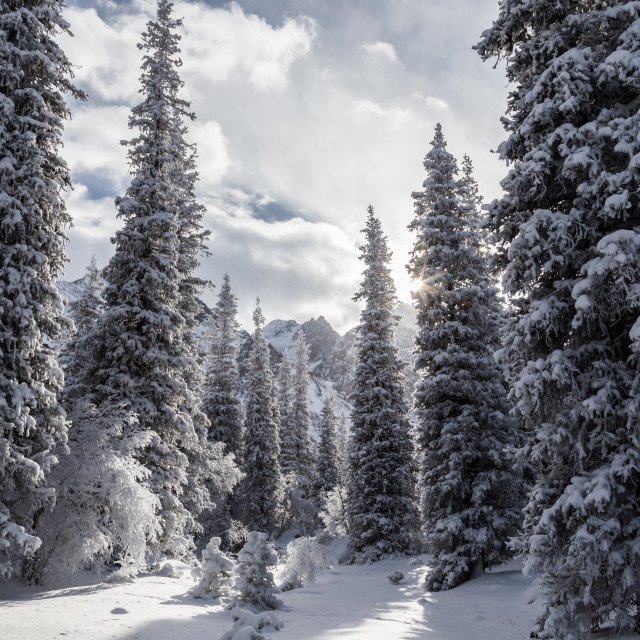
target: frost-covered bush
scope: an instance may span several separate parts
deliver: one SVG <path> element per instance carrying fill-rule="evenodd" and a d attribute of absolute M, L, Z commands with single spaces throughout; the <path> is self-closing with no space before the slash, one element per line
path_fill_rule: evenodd
<path fill-rule="evenodd" d="M 286 550 L 287 556 L 286 565 L 282 573 L 280 588 L 283 591 L 301 587 L 306 584 L 315 582 L 316 570 L 320 568 L 328 568 L 339 563 L 336 556 L 331 550 L 317 542 L 315 538 L 307 538 L 301 537 L 289 543 Z"/>
<path fill-rule="evenodd" d="M 278 630 L 285 626 L 272 612 L 267 611 L 256 614 L 248 610 L 238 607 L 234 607 L 231 612 L 234 622 L 234 628 L 223 635 L 219 640 L 264 640 L 264 636 L 258 631 L 268 626 Z"/>
<path fill-rule="evenodd" d="M 343 535 L 349 532 L 347 516 L 347 490 L 345 487 L 337 486 L 325 494 L 325 510 L 320 512 L 319 516 L 325 526 L 326 532 L 333 536 Z"/>
<path fill-rule="evenodd" d="M 135 422 L 134 417 L 118 406 L 103 407 L 100 413 L 91 405 L 79 403 L 74 410 L 70 441 L 71 453 L 61 458 L 50 479 L 57 491 L 57 501 L 53 510 L 43 513 L 36 531 L 44 543 L 38 553 L 35 569 L 38 578 L 45 583 L 64 583 L 78 570 L 91 568 L 99 570 L 105 561 L 121 565 L 121 575 L 129 575 L 144 567 L 147 543 L 154 540 L 160 529 L 158 521 L 159 501 L 144 481 L 150 473 L 135 459 L 135 452 L 140 450 L 148 440 L 148 434 L 132 432 Z"/>
<path fill-rule="evenodd" d="M 388 576 L 387 577 L 389 581 L 393 584 L 398 584 L 403 581 L 405 577 L 403 573 L 399 571 L 394 571 L 393 573 Z"/>
<path fill-rule="evenodd" d="M 213 536 L 207 546 L 203 551 L 201 565 L 192 571 L 192 575 L 198 582 L 189 592 L 196 598 L 217 598 L 229 592 L 231 584 L 235 563 L 220 550 L 221 539 Z"/>
<path fill-rule="evenodd" d="M 268 543 L 267 534 L 253 531 L 248 534 L 247 542 L 238 554 L 238 563 L 235 570 L 234 589 L 236 593 L 233 604 L 251 605 L 258 610 L 275 609 L 281 604 L 274 594 L 276 589 L 272 572 L 268 568 L 276 564 L 278 559 L 272 544 Z"/>

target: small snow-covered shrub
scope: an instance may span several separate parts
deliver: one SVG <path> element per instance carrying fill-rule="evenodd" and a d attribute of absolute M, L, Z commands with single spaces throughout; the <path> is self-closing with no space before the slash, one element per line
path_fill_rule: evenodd
<path fill-rule="evenodd" d="M 177 579 L 182 576 L 182 572 L 177 569 L 173 564 L 169 562 L 165 562 L 162 566 L 157 568 L 156 574 L 157 576 Z"/>
<path fill-rule="evenodd" d="M 347 511 L 346 507 L 347 503 L 347 491 L 345 487 L 336 486 L 326 494 L 325 501 L 325 509 L 318 514 L 324 524 L 326 532 L 333 536 L 343 535 L 348 533 Z"/>
<path fill-rule="evenodd" d="M 233 604 L 251 605 L 258 610 L 275 609 L 279 607 L 281 603 L 274 595 L 276 589 L 272 572 L 267 568 L 276 564 L 278 559 L 272 544 L 268 543 L 266 534 L 253 531 L 248 534 L 247 542 L 238 554 L 238 562 L 235 572 L 234 590 L 237 592 L 234 598 Z"/>
<path fill-rule="evenodd" d="M 238 607 L 234 607 L 231 612 L 234 622 L 233 628 L 222 636 L 219 640 L 264 640 L 264 636 L 258 632 L 265 627 L 269 626 L 276 630 L 280 629 L 285 626 L 272 612 L 267 611 L 256 614 L 251 611 Z"/>
<path fill-rule="evenodd" d="M 393 584 L 398 584 L 403 581 L 405 577 L 403 573 L 399 571 L 394 571 L 393 573 L 388 576 L 387 577 L 389 581 Z"/>
<path fill-rule="evenodd" d="M 221 636 L 220 640 L 265 640 L 265 637 L 253 627 L 249 625 L 239 628 L 234 625 L 234 628 Z"/>
<path fill-rule="evenodd" d="M 338 564 L 337 558 L 333 552 L 319 543 L 313 538 L 298 538 L 287 545 L 287 558 L 286 565 L 282 573 L 280 588 L 283 591 L 301 587 L 305 584 L 311 583 L 315 581 L 316 569 L 321 568 L 327 568 Z"/>
<path fill-rule="evenodd" d="M 198 582 L 189 592 L 196 598 L 217 598 L 229 592 L 235 563 L 219 549 L 221 541 L 220 537 L 212 537 L 206 548 L 203 550 L 201 566 L 194 569 L 191 574 Z"/>

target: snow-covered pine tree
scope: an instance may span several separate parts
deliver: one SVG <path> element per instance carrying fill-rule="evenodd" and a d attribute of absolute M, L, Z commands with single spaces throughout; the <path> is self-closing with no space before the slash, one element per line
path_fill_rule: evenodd
<path fill-rule="evenodd" d="M 104 302 L 101 294 L 104 284 L 94 256 L 88 266 L 82 295 L 68 306 L 77 332 L 68 339 L 61 357 L 65 372 L 65 384 L 62 401 L 71 423 L 68 442 L 70 453 L 61 457 L 50 475 L 50 483 L 56 490 L 56 502 L 53 510 L 44 513 L 36 530 L 43 542 L 36 559 L 34 574 L 40 582 L 51 585 L 67 585 L 72 575 L 81 569 L 98 568 L 101 562 L 115 560 L 115 553 L 119 558 L 118 562 L 125 573 L 138 571 L 145 563 L 146 541 L 155 539 L 159 531 L 156 513 L 160 504 L 145 482 L 150 472 L 134 457 L 149 435 L 135 429 L 135 418 L 123 404 L 104 407 L 100 415 L 84 396 L 92 392 L 86 373 L 91 354 L 93 332 L 101 316 Z"/>
<path fill-rule="evenodd" d="M 172 162 L 175 205 L 178 216 L 178 226 L 177 233 L 179 245 L 177 264 L 179 276 L 177 309 L 183 318 L 182 333 L 183 348 L 188 357 L 182 376 L 190 393 L 186 394 L 182 409 L 190 415 L 200 444 L 188 449 L 189 464 L 188 483 L 183 492 L 183 504 L 194 515 L 214 507 L 216 502 L 225 501 L 227 489 L 233 486 L 233 482 L 220 482 L 221 466 L 229 467 L 230 461 L 222 459 L 224 448 L 209 438 L 209 421 L 201 406 L 204 389 L 204 362 L 198 346 L 197 328 L 199 324 L 198 316 L 203 310 L 199 296 L 205 288 L 213 286 L 211 282 L 194 275 L 202 256 L 209 255 L 206 243 L 211 231 L 203 228 L 202 221 L 206 208 L 195 199 L 195 188 L 198 178 L 196 163 L 197 152 L 195 144 L 186 142 L 187 129 L 184 120 L 194 120 L 195 116 L 190 110 L 190 103 L 173 94 L 172 99 L 174 124 L 172 133 L 174 141 Z M 177 57 L 180 52 L 178 48 L 179 36 L 168 29 L 164 37 L 173 39 L 173 53 Z M 217 483 L 225 487 L 222 495 L 210 492 Z M 181 26 L 181 21 L 175 20 L 166 24 L 169 28 Z M 175 73 L 180 87 L 185 85 Z M 232 475 L 237 478 L 237 471 L 233 471 Z"/>
<path fill-rule="evenodd" d="M 33 0 L 29 2 L 5 2 L 0 9 L 0 187 L 0 486 L 0 578 L 21 574 L 25 560 L 40 544 L 32 534 L 40 515 L 54 500 L 53 490 L 45 488 L 45 477 L 55 460 L 53 451 L 57 443 L 64 450 L 66 439 L 65 415 L 57 402 L 63 379 L 52 344 L 68 326 L 63 317 L 63 300 L 54 286 L 66 259 L 63 230 L 70 222 L 61 192 L 70 186 L 70 175 L 66 164 L 58 154 L 68 109 L 63 95 L 66 91 L 79 98 L 84 96 L 71 84 L 72 71 L 70 63 L 56 41 L 57 35 L 70 30 L 61 13 L 63 3 L 59 0 Z"/>
<path fill-rule="evenodd" d="M 310 434 L 311 420 L 309 405 L 310 370 L 308 362 L 309 350 L 302 330 L 299 330 L 296 338 L 293 365 L 292 425 L 295 430 L 295 457 L 297 465 L 295 484 L 305 496 L 309 497 L 314 475 L 315 464 Z"/>
<path fill-rule="evenodd" d="M 74 398 L 82 397 L 88 390 L 86 385 L 81 384 L 88 356 L 90 358 L 91 344 L 87 337 L 95 327 L 103 311 L 104 301 L 102 294 L 104 283 L 94 255 L 87 268 L 87 274 L 84 279 L 82 292 L 79 298 L 70 302 L 68 306 L 68 312 L 75 325 L 75 333 L 67 339 L 60 356 L 60 362 L 63 368 L 65 376 L 65 382 L 63 396 L 63 404 L 66 411 L 70 412 L 70 406 Z"/>
<path fill-rule="evenodd" d="M 298 469 L 296 457 L 296 431 L 292 413 L 293 399 L 293 364 L 286 350 L 279 365 L 276 383 L 277 391 L 277 404 L 279 420 L 279 460 L 280 468 L 283 478 L 295 477 Z"/>
<path fill-rule="evenodd" d="M 485 32 L 477 48 L 482 58 L 505 58 L 512 88 L 508 101 L 508 117 L 503 120 L 509 138 L 498 149 L 511 168 L 502 185 L 507 194 L 490 206 L 490 221 L 497 240 L 496 271 L 504 271 L 503 286 L 516 310 L 501 352 L 509 365 L 517 410 L 531 430 L 531 437 L 520 456 L 538 466 L 540 475 L 530 495 L 520 548 L 528 554 L 525 571 L 542 574 L 546 607 L 539 621 L 538 638 L 584 639 L 593 628 L 612 625 L 622 633 L 638 627 L 640 568 L 640 472 L 639 411 L 640 295 L 640 124 L 639 99 L 640 4 L 627 0 L 546 2 L 541 0 L 504 0 L 492 28 Z"/>
<path fill-rule="evenodd" d="M 417 533 L 418 517 L 414 496 L 413 451 L 403 385 L 402 364 L 393 343 L 393 332 L 397 321 L 394 311 L 396 302 L 395 288 L 388 265 L 391 255 L 379 221 L 374 215 L 373 207 L 369 206 L 365 230 L 366 244 L 362 246 L 360 259 L 365 262 L 364 279 L 354 300 L 364 300 L 365 304 L 358 327 L 357 364 L 354 387 L 350 453 L 350 475 L 348 489 L 348 506 L 350 526 L 350 549 L 356 561 L 376 560 L 385 554 L 412 554 L 418 551 Z"/>
<path fill-rule="evenodd" d="M 68 303 L 68 312 L 74 322 L 75 328 L 77 338 L 82 338 L 90 333 L 102 313 L 102 309 L 104 302 L 102 295 L 104 284 L 100 270 L 98 269 L 96 257 L 93 255 L 86 269 L 87 273 L 83 281 L 83 289 L 80 297 Z"/>
<path fill-rule="evenodd" d="M 335 393 L 330 385 L 326 391 L 318 429 L 319 435 L 316 475 L 316 490 L 324 495 L 340 484 L 338 468 L 337 431 L 337 420 L 335 402 Z"/>
<path fill-rule="evenodd" d="M 423 163 L 428 175 L 421 191 L 413 193 L 415 217 L 408 227 L 417 234 L 408 269 L 417 286 L 414 297 L 417 314 L 417 331 L 415 341 L 415 368 L 419 378 L 414 394 L 414 412 L 419 470 L 418 487 L 426 543 L 434 555 L 434 565 L 425 582 L 430 591 L 453 588 L 468 579 L 475 568 L 495 565 L 506 557 L 508 539 L 516 533 L 524 500 L 523 485 L 504 449 L 523 444 L 517 422 L 511 417 L 504 378 L 493 357 L 498 346 L 502 314 L 496 288 L 489 281 L 487 260 L 482 251 L 482 235 L 478 227 L 477 188 L 472 176 L 470 161 L 466 160 L 463 178 L 459 179 L 456 160 L 447 150 L 440 124 Z"/>
<path fill-rule="evenodd" d="M 275 392 L 270 366 L 268 346 L 263 334 L 264 319 L 257 299 L 253 318 L 255 326 L 247 370 L 247 386 L 246 411 L 243 447 L 243 470 L 246 474 L 240 488 L 243 505 L 242 521 L 251 529 L 258 529 L 272 536 L 278 532 L 282 518 L 281 509 L 283 494 L 282 477 L 280 472 L 277 412 Z"/>
<path fill-rule="evenodd" d="M 225 273 L 211 323 L 211 349 L 206 360 L 206 375 L 202 408 L 209 420 L 208 440 L 211 447 L 215 450 L 222 442 L 226 453 L 233 454 L 236 464 L 240 462 L 242 454 L 242 437 L 244 414 L 240 398 L 235 331 L 237 327 L 237 299 L 231 289 L 229 276 Z M 218 483 L 211 484 L 205 480 L 216 507 L 204 510 L 199 520 L 203 527 L 204 539 L 209 540 L 213 534 L 221 536 L 225 548 L 231 544 L 230 533 L 234 508 L 233 499 L 225 490 L 221 494 L 217 489 Z"/>
<path fill-rule="evenodd" d="M 338 467 L 339 477 L 340 483 L 344 486 L 348 485 L 348 480 L 350 461 L 350 437 L 347 414 L 342 410 L 337 420 L 336 435 L 336 440 Z"/>
<path fill-rule="evenodd" d="M 241 460 L 242 448 L 243 412 L 242 405 L 239 395 L 239 381 L 237 359 L 237 348 L 235 340 L 235 331 L 237 327 L 237 298 L 231 290 L 229 274 L 225 274 L 222 283 L 211 326 L 211 350 L 207 360 L 206 379 L 203 409 L 210 421 L 209 440 L 213 442 L 223 442 L 226 446 L 226 452 L 233 453 L 237 461 Z"/>
<path fill-rule="evenodd" d="M 278 608 L 282 603 L 275 596 L 276 588 L 273 575 L 269 568 L 277 563 L 278 557 L 272 544 L 268 542 L 267 534 L 255 531 L 251 531 L 248 536 L 247 542 L 238 554 L 238 562 L 235 568 L 234 590 L 236 594 L 233 600 L 233 606 L 244 605 L 249 605 L 260 611 Z"/>
<path fill-rule="evenodd" d="M 213 536 L 203 551 L 201 565 L 192 570 L 191 574 L 198 582 L 189 592 L 196 598 L 207 598 L 216 599 L 229 593 L 231 586 L 235 563 L 225 554 L 220 550 L 221 538 Z"/>
<path fill-rule="evenodd" d="M 176 68 L 180 65 L 177 32 L 181 22 L 172 18 L 172 5 L 166 0 L 159 0 L 156 19 L 148 22 L 140 47 L 144 52 L 141 80 L 143 101 L 133 108 L 129 124 L 139 135 L 126 143 L 133 178 L 125 196 L 117 198 L 118 214 L 125 226 L 115 234 L 115 253 L 106 269 L 105 310 L 94 333 L 94 362 L 87 375 L 96 390 L 92 397 L 99 413 L 115 402 L 125 404 L 136 416 L 138 427 L 151 436 L 138 458 L 151 473 L 147 481 L 161 501 L 161 536 L 154 550 L 180 556 L 192 549 L 191 533 L 196 527 L 194 517 L 207 503 L 207 492 L 203 485 L 203 476 L 211 479 L 224 464 L 220 450 L 208 449 L 204 427 L 209 425 L 200 410 L 195 373 L 198 367 L 189 333 L 192 309 L 187 299 L 195 290 L 191 272 L 195 265 L 195 246 L 202 246 L 194 230 L 199 224 L 190 192 L 193 176 L 184 177 L 177 166 L 193 153 L 184 142 L 183 118 L 190 117 L 187 104 L 178 96 L 182 84 Z"/>

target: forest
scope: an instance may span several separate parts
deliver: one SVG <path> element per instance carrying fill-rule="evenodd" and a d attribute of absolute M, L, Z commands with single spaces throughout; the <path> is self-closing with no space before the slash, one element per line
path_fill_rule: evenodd
<path fill-rule="evenodd" d="M 470 156 L 455 158 L 438 123 L 423 161 L 424 181 L 414 192 L 407 271 L 414 284 L 409 349 L 397 337 L 402 313 L 390 264 L 392 251 L 375 206 L 363 204 L 360 254 L 359 325 L 342 338 L 324 321 L 266 323 L 259 297 L 254 305 L 252 333 L 241 330 L 232 271 L 212 284 L 200 266 L 213 247 L 198 191 L 198 150 L 187 134 L 194 115 L 180 73 L 182 23 L 169 0 L 161 0 L 140 39 L 139 101 L 130 111 L 126 147 L 131 182 L 114 203 L 119 226 L 107 266 L 91 260 L 84 278 L 71 284 L 60 282 L 67 259 L 65 231 L 74 223 L 64 201 L 73 181 L 62 150 L 64 124 L 72 116 L 67 100 L 91 100 L 73 81 L 73 67 L 57 40 L 69 29 L 60 0 L 9 0 L 0 7 L 0 212 L 0 606 L 25 594 L 74 587 L 80 577 L 117 588 L 150 575 L 169 581 L 189 572 L 191 585 L 183 598 L 208 603 L 227 629 L 220 640 L 259 639 L 282 628 L 282 611 L 294 614 L 302 596 L 287 593 L 345 570 L 366 584 L 368 576 L 421 604 L 429 622 L 431 601 L 465 606 L 465 600 L 437 600 L 442 592 L 460 593 L 514 565 L 536 590 L 534 613 L 516 633 L 547 640 L 586 640 L 640 632 L 640 2 L 632 0 L 502 0 L 474 50 L 486 64 L 504 60 L 509 89 L 500 156 L 507 166 L 500 199 L 483 202 Z M 453 636 L 456 611 L 450 611 L 435 634 L 411 618 L 411 637 L 503 639 L 493 631 L 468 628 Z M 401 637 L 397 630 L 344 635 L 337 626 L 333 637 Z M 209 309 L 201 295 L 216 284 L 216 305 Z M 307 638 L 320 638 L 321 625 L 309 629 Z M 324 598 L 317 610 L 333 616 Z M 343 599 L 358 599 L 344 586 Z M 325 337 L 332 349 L 320 354 Z"/>

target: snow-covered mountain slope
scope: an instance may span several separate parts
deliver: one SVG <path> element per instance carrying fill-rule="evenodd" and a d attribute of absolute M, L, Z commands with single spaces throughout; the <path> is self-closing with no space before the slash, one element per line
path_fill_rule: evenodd
<path fill-rule="evenodd" d="M 291 355 L 293 352 L 295 340 L 301 325 L 293 320 L 283 321 L 285 320 L 273 320 L 264 327 L 264 335 L 268 342 L 281 354 L 287 353 Z"/>
<path fill-rule="evenodd" d="M 81 295 L 83 291 L 85 283 L 85 278 L 82 278 L 72 282 L 66 281 L 57 281 L 56 286 L 61 295 L 69 302 L 77 300 Z"/>

